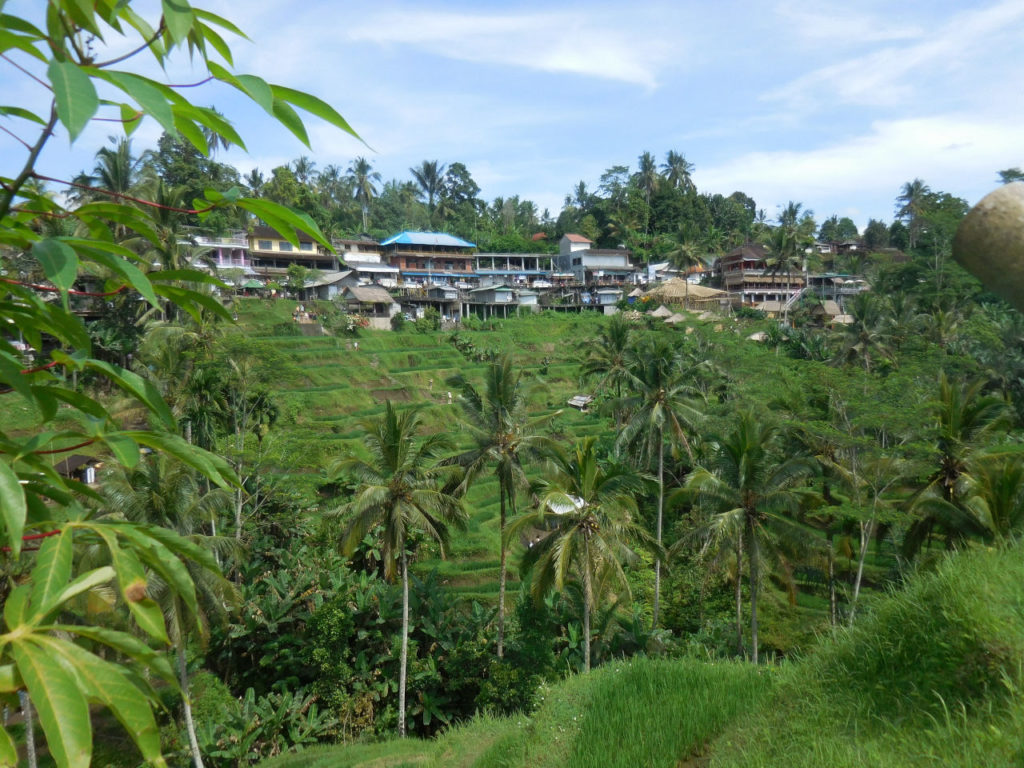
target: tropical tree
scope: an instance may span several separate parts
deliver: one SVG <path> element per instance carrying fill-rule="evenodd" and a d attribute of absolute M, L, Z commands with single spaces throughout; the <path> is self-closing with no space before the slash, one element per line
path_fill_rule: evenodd
<path fill-rule="evenodd" d="M 589 436 L 569 451 L 555 447 L 548 453 L 549 463 L 544 477 L 532 488 L 538 499 L 533 512 L 516 520 L 509 531 L 510 536 L 529 530 L 537 532 L 524 559 L 524 567 L 532 569 L 531 593 L 538 602 L 553 589 L 563 590 L 572 578 L 582 586 L 584 669 L 589 672 L 591 665 L 591 618 L 603 597 L 616 588 L 628 594 L 629 588 L 622 564 L 638 560 L 632 547 L 636 541 L 651 545 L 649 535 L 637 524 L 635 495 L 642 491 L 642 479 L 625 465 L 603 463 L 598 458 L 595 438 Z"/>
<path fill-rule="evenodd" d="M 445 164 L 439 164 L 437 160 L 430 161 L 424 160 L 419 167 L 410 168 L 410 172 L 419 188 L 426 197 L 429 210 L 432 215 L 435 207 L 435 199 L 444 191 L 444 180 Z"/>
<path fill-rule="evenodd" d="M 203 492 L 194 470 L 160 453 L 147 457 L 134 468 L 115 467 L 103 480 L 104 494 L 108 502 L 107 513 L 137 523 L 155 526 L 176 532 L 205 552 L 222 554 L 233 548 L 233 541 L 206 532 L 205 525 L 231 506 L 230 494 L 218 488 Z M 197 612 L 188 611 L 180 596 L 157 573 L 150 576 L 147 587 L 160 607 L 168 625 L 168 633 L 175 649 L 179 681 L 183 694 L 183 714 L 195 767 L 203 768 L 191 707 L 186 657 L 186 641 L 191 634 L 206 639 L 210 621 L 226 621 L 228 608 L 237 603 L 238 597 L 233 587 L 219 572 L 194 561 L 186 561 L 185 565 L 196 588 Z"/>
<path fill-rule="evenodd" d="M 498 658 L 503 658 L 505 629 L 505 597 L 507 573 L 507 550 L 506 529 L 508 518 L 516 518 L 518 489 L 527 485 L 523 464 L 524 458 L 548 443 L 541 430 L 561 413 L 531 418 L 528 413 L 527 389 L 521 371 L 515 368 L 510 354 L 487 365 L 482 392 L 460 373 L 446 381 L 459 391 L 463 416 L 462 423 L 472 437 L 474 448 L 459 457 L 459 461 L 466 469 L 464 483 L 466 487 L 489 467 L 493 467 L 499 486 L 499 519 L 500 553 L 497 649 Z"/>
<path fill-rule="evenodd" d="M 620 313 L 612 316 L 597 337 L 584 343 L 586 354 L 581 364 L 581 375 L 583 379 L 597 379 L 596 387 L 597 391 L 614 394 L 617 414 L 622 396 L 622 387 L 630 381 L 628 370 L 629 357 L 632 346 L 631 323 Z"/>
<path fill-rule="evenodd" d="M 930 188 L 918 177 L 913 180 L 904 184 L 896 201 L 896 218 L 905 221 L 909 232 L 909 248 L 915 248 L 923 225 L 923 217 L 927 201 L 931 194 Z"/>
<path fill-rule="evenodd" d="M 684 369 L 679 351 L 666 337 L 656 337 L 633 348 L 625 371 L 631 392 L 620 401 L 627 416 L 616 443 L 620 450 L 632 448 L 637 459 L 649 465 L 656 465 L 657 496 L 656 545 L 662 547 L 663 517 L 665 493 L 665 456 L 666 438 L 674 445 L 681 445 L 692 458 L 688 434 L 704 419 L 699 400 L 695 398 L 691 372 Z M 655 561 L 655 578 L 651 625 L 657 628 L 660 602 L 661 560 L 659 556 Z"/>
<path fill-rule="evenodd" d="M 198 613 L 195 583 L 186 566 L 193 563 L 217 571 L 210 554 L 171 530 L 97 516 L 104 500 L 93 490 L 54 472 L 53 457 L 90 446 L 111 464 L 132 468 L 140 462 L 140 446 L 176 457 L 223 487 L 238 482 L 224 459 L 186 443 L 177 433 L 177 421 L 150 381 L 94 355 L 87 329 L 69 305 L 80 272 L 109 275 L 103 293 L 121 293 L 155 309 L 167 298 L 197 317 L 203 309 L 231 317 L 217 302 L 194 288 L 212 279 L 198 270 L 144 272 L 136 266 L 137 257 L 118 242 L 121 227 L 160 243 L 141 200 L 132 205 L 116 195 L 70 207 L 36 190 L 31 180 L 70 186 L 69 181 L 44 177 L 37 169 L 53 136 L 63 133 L 74 143 L 94 118 L 123 125 L 126 137 L 143 121 L 152 121 L 204 152 L 203 125 L 240 144 L 238 134 L 227 121 L 188 101 L 189 90 L 178 92 L 153 77 L 130 71 L 137 57 L 154 57 L 146 72 L 163 72 L 187 48 L 202 83 L 213 78 L 246 94 L 273 94 L 273 106 L 259 95 L 255 98 L 308 145 L 306 130 L 294 107 L 309 111 L 351 134 L 351 128 L 333 108 L 312 96 L 249 76 L 237 78 L 221 34 L 239 32 L 228 20 L 185 3 L 165 3 L 156 11 L 130 2 L 83 4 L 52 0 L 34 16 L 46 17 L 45 33 L 13 8 L 4 17 L 5 60 L 39 89 L 41 110 L 8 104 L 5 124 L 27 150 L 17 164 L 0 172 L 0 251 L 3 259 L 28 259 L 49 284 L 45 288 L 9 273 L 0 301 L 0 326 L 17 328 L 39 364 L 26 369 L 19 348 L 0 337 L 0 388 L 9 405 L 34 416 L 34 424 L 0 428 L 0 533 L 8 564 L 21 574 L 3 593 L 5 624 L 0 637 L 0 666 L 4 671 L 3 694 L 29 693 L 52 758 L 60 768 L 85 768 L 92 758 L 91 705 L 106 706 L 124 726 L 145 762 L 164 765 L 152 707 L 159 697 L 146 680 L 164 680 L 173 686 L 175 675 L 163 650 L 171 645 L 167 623 L 149 585 L 159 577 L 190 614 Z M 256 199 L 210 194 L 191 213 L 239 209 L 278 219 L 285 236 L 297 245 L 294 229 L 303 229 L 328 248 L 318 227 L 291 211 Z M 146 429 L 124 429 L 105 403 L 69 383 L 86 371 L 101 389 L 119 390 L 150 417 Z M 117 630 L 79 609 L 80 597 L 97 588 L 114 588 L 131 615 L 132 631 Z M 105 550 L 110 564 L 91 567 L 74 558 L 76 548 L 91 546 Z M 7 727 L 0 727 L 0 764 L 17 764 L 18 755 Z M 59 237 L 34 224 L 41 215 L 65 222 L 67 230 L 88 235 Z"/>
<path fill-rule="evenodd" d="M 665 163 L 662 164 L 663 177 L 671 188 L 680 190 L 687 194 L 695 191 L 695 186 L 692 180 L 691 174 L 694 168 L 693 164 L 687 161 L 684 154 L 670 150 L 667 154 Z"/>
<path fill-rule="evenodd" d="M 951 548 L 969 536 L 979 534 L 977 522 L 964 508 L 966 492 L 964 479 L 971 458 L 992 434 L 1009 423 L 1011 412 L 1006 400 L 985 392 L 986 381 L 979 379 L 962 384 L 951 381 L 943 370 L 940 376 L 938 397 L 932 406 L 936 420 L 932 435 L 935 441 L 932 471 L 924 488 L 919 491 L 910 506 L 914 519 L 904 535 L 903 548 L 906 556 L 914 557 L 938 529 L 945 535 L 946 545 Z"/>
<path fill-rule="evenodd" d="M 348 168 L 347 175 L 354 185 L 354 197 L 360 204 L 362 212 L 362 227 L 365 232 L 368 227 L 368 215 L 370 203 L 377 193 L 376 183 L 381 183 L 381 176 L 379 172 L 373 170 L 369 161 L 365 157 L 361 156 L 354 159 Z"/>
<path fill-rule="evenodd" d="M 406 730 L 406 695 L 409 623 L 409 556 L 414 537 L 419 534 L 434 540 L 443 548 L 450 525 L 464 526 L 466 517 L 461 501 L 453 492 L 459 481 L 457 467 L 438 463 L 452 446 L 444 433 L 423 434 L 419 409 L 411 408 L 400 413 L 388 399 L 383 414 L 377 419 L 363 420 L 359 426 L 363 433 L 362 445 L 369 458 L 345 457 L 333 469 L 355 483 L 353 499 L 340 510 L 352 517 L 340 538 L 341 550 L 351 556 L 369 532 L 380 526 L 380 548 L 387 580 L 392 581 L 400 574 L 402 589 L 402 629 L 400 662 L 398 732 L 404 737 Z"/>
<path fill-rule="evenodd" d="M 760 420 L 750 411 L 742 411 L 732 429 L 715 439 L 714 462 L 711 467 L 698 467 L 688 477 L 684 490 L 701 508 L 715 514 L 715 527 L 734 533 L 749 566 L 752 661 L 758 663 L 758 599 L 762 569 L 769 561 L 784 559 L 788 551 L 798 552 L 807 548 L 808 537 L 802 528 L 782 513 L 796 511 L 807 492 L 801 492 L 797 486 L 816 471 L 814 460 L 806 457 L 781 458 L 777 450 L 778 428 L 770 422 Z"/>
<path fill-rule="evenodd" d="M 307 156 L 303 155 L 289 163 L 297 180 L 304 185 L 309 185 L 316 179 L 316 162 Z"/>

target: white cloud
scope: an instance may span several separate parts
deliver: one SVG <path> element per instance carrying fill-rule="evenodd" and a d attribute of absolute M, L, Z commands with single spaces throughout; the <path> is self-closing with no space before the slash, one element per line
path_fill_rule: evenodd
<path fill-rule="evenodd" d="M 994 47 L 1000 41 L 1019 38 L 1019 23 L 1024 17 L 1024 4 L 1017 0 L 1005 0 L 985 9 L 968 11 L 955 16 L 942 26 L 921 37 L 917 43 L 886 47 L 863 56 L 849 59 L 817 69 L 763 95 L 765 100 L 778 100 L 798 105 L 820 102 L 826 98 L 849 104 L 880 106 L 893 106 L 906 102 L 924 82 L 933 82 L 956 70 L 979 51 Z"/>
<path fill-rule="evenodd" d="M 833 49 L 837 47 L 862 46 L 867 43 L 920 38 L 923 34 L 922 26 L 914 24 L 905 25 L 893 20 L 893 8 L 887 8 L 884 17 L 849 8 L 847 4 L 829 3 L 810 7 L 804 2 L 799 3 L 787 0 L 776 7 L 776 13 L 783 18 L 785 29 L 810 43 L 823 45 Z"/>
<path fill-rule="evenodd" d="M 800 200 L 823 217 L 836 210 L 863 209 L 861 225 L 870 217 L 892 219 L 891 202 L 904 182 L 921 176 L 935 189 L 948 190 L 974 201 L 995 185 L 996 170 L 1011 165 L 1020 152 L 1019 122 L 1013 115 L 1001 120 L 962 115 L 938 116 L 876 122 L 866 134 L 820 148 L 803 151 L 762 151 L 749 153 L 717 166 L 697 170 L 693 176 L 700 188 L 727 194 L 739 188 L 751 196 L 770 213 L 790 199 Z"/>
<path fill-rule="evenodd" d="M 623 25 L 621 17 L 602 19 L 600 14 L 589 9 L 586 13 L 473 14 L 450 12 L 408 10 L 378 13 L 351 27 L 345 33 L 349 40 L 388 46 L 412 46 L 438 56 L 465 61 L 512 66 L 550 72 L 570 73 L 631 83 L 651 88 L 656 87 L 659 68 L 670 59 L 671 50 L 655 36 L 646 35 L 643 44 L 638 44 L 635 30 Z"/>

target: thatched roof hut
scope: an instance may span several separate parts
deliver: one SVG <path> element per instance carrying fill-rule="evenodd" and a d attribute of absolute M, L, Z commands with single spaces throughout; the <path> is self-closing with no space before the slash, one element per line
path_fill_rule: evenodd
<path fill-rule="evenodd" d="M 683 305 L 686 309 L 707 309 L 719 306 L 721 300 L 728 296 L 727 292 L 701 285 L 693 284 L 684 279 L 676 278 L 667 281 L 661 285 L 649 291 L 647 295 L 652 296 L 666 302 Z"/>
<path fill-rule="evenodd" d="M 665 305 L 661 305 L 655 310 L 650 315 L 657 318 L 665 318 L 670 317 L 673 313 Z"/>

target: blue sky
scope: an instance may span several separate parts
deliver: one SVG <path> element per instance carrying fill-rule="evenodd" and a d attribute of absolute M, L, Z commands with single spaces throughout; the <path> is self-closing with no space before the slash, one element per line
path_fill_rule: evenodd
<path fill-rule="evenodd" d="M 236 41 L 236 69 L 319 95 L 336 106 L 362 135 L 371 149 L 311 119 L 312 151 L 217 85 L 189 93 L 198 103 L 215 105 L 236 122 L 250 151 L 233 150 L 221 157 L 244 171 L 255 166 L 264 171 L 306 153 L 321 167 L 366 155 L 384 178 L 410 179 L 408 168 L 426 159 L 467 164 L 487 200 L 518 193 L 557 214 L 564 196 L 581 179 L 594 189 L 603 170 L 618 163 L 635 167 L 638 154 L 649 149 L 661 162 L 669 149 L 682 152 L 695 166 L 694 178 L 700 191 L 749 193 L 771 218 L 789 199 L 801 202 L 821 219 L 832 213 L 851 216 L 861 227 L 870 216 L 890 221 L 900 185 L 915 177 L 974 203 L 995 185 L 997 169 L 1024 165 L 1024 58 L 1018 49 L 1024 36 L 1024 0 L 993 2 L 799 2 L 581 3 L 414 2 L 212 1 L 204 5 L 236 21 L 254 42 Z M 64 176 L 92 165 L 91 155 L 111 130 L 100 124 L 90 127 L 72 152 L 60 136 L 44 155 L 42 169 Z M 0 69 L 6 104 L 33 97 L 30 85 L 8 67 Z M 7 136 L 0 136 L 0 155 L 7 170 L 24 152 Z M 139 148 L 154 142 L 159 130 L 150 120 L 136 133 Z M 178 68 L 170 77 L 189 78 L 188 68 Z"/>

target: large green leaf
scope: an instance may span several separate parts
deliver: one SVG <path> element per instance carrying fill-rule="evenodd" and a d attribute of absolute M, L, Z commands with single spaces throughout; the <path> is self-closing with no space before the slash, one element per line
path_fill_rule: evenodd
<path fill-rule="evenodd" d="M 17 749 L 13 740 L 9 733 L 4 728 L 0 727 L 0 765 L 8 765 L 13 766 L 18 764 L 18 754 Z"/>
<path fill-rule="evenodd" d="M 125 72 L 107 70 L 99 73 L 101 77 L 116 85 L 136 102 L 142 111 L 151 116 L 162 126 L 165 131 L 171 134 L 175 132 L 174 118 L 171 106 L 158 88 L 146 78 Z"/>
<path fill-rule="evenodd" d="M 318 117 L 348 133 L 362 142 L 361 138 L 341 115 L 329 104 L 314 96 L 289 88 L 277 85 L 271 85 L 272 91 L 275 98 L 288 102 Z"/>
<path fill-rule="evenodd" d="M 187 569 L 177 557 L 159 542 L 149 536 L 145 532 L 134 527 L 123 526 L 119 529 L 122 537 L 133 543 L 145 562 L 162 578 L 183 601 L 190 612 L 197 616 L 199 612 L 194 583 Z"/>
<path fill-rule="evenodd" d="M 66 291 L 71 288 L 77 278 L 78 268 L 78 257 L 74 250 L 65 242 L 55 239 L 45 239 L 37 242 L 33 247 L 33 255 L 37 258 L 47 277 L 54 285 L 62 291 Z"/>
<path fill-rule="evenodd" d="M 33 614 L 39 618 L 49 612 L 49 607 L 54 603 L 55 599 L 66 586 L 71 575 L 72 561 L 72 545 L 73 531 L 66 527 L 60 534 L 44 540 L 38 552 L 36 565 L 33 570 L 31 603 Z"/>
<path fill-rule="evenodd" d="M 25 524 L 27 510 L 24 490 L 17 475 L 5 459 L 0 459 L 0 506 L 7 533 L 7 546 L 10 547 L 12 557 L 16 558 L 20 552 L 22 542 L 21 538 Z"/>
<path fill-rule="evenodd" d="M 306 147 L 311 147 L 308 134 L 301 118 L 295 110 L 285 101 L 281 99 L 275 98 L 273 104 L 272 114 L 302 142 Z"/>
<path fill-rule="evenodd" d="M 104 540 L 110 553 L 117 576 L 121 594 L 137 624 L 150 636 L 166 644 L 170 643 L 160 608 L 148 595 L 146 591 L 147 584 L 146 575 L 141 563 L 134 553 L 120 546 L 112 530 L 105 530 L 98 527 L 94 529 Z"/>
<path fill-rule="evenodd" d="M 134 396 L 150 409 L 170 430 L 176 428 L 176 421 L 167 405 L 151 382 L 128 370 L 114 366 L 104 361 L 91 359 L 86 361 L 85 367 L 97 370 L 104 374 L 108 379 L 128 394 Z"/>
<path fill-rule="evenodd" d="M 53 598 L 53 604 L 46 610 L 44 615 L 51 613 L 53 609 L 65 603 L 78 595 L 102 584 L 106 584 L 115 578 L 115 570 L 109 566 L 104 566 L 92 570 L 78 576 Z"/>
<path fill-rule="evenodd" d="M 132 684 L 124 669 L 103 660 L 70 642 L 51 636 L 34 638 L 39 646 L 46 649 L 53 657 L 63 657 L 89 698 L 99 701 L 113 713 L 132 737 L 145 760 L 158 764 L 163 763 L 160 748 L 159 730 L 154 719 L 150 703 L 138 688 Z"/>
<path fill-rule="evenodd" d="M 79 625 L 50 625 L 47 629 L 77 635 L 107 646 L 132 659 L 152 671 L 170 685 L 177 687 L 177 678 L 166 653 L 156 651 L 135 637 L 125 632 L 98 627 Z"/>
<path fill-rule="evenodd" d="M 80 690 L 74 677 L 65 670 L 59 659 L 46 649 L 35 644 L 32 636 L 23 636 L 10 644 L 10 653 L 25 684 L 46 737 L 49 751 L 60 768 L 88 768 L 91 760 L 92 734 L 87 701 Z"/>
<path fill-rule="evenodd" d="M 68 130 L 71 141 L 75 140 L 99 108 L 99 100 L 94 86 L 89 76 L 80 68 L 72 62 L 53 59 L 48 68 L 48 76 L 52 86 L 59 120 Z"/>
<path fill-rule="evenodd" d="M 188 3 L 183 0 L 162 0 L 163 15 L 165 26 L 172 40 L 175 44 L 183 42 L 191 29 L 195 17 Z"/>

